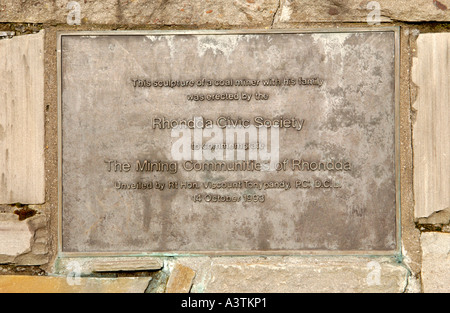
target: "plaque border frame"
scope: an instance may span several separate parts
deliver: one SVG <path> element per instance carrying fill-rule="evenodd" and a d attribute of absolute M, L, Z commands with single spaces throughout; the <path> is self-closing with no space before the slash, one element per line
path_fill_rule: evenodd
<path fill-rule="evenodd" d="M 402 261 L 401 208 L 401 179 L 400 156 L 400 30 L 401 26 L 380 26 L 366 27 L 320 28 L 270 29 L 222 30 L 122 30 L 117 31 L 113 30 L 97 31 L 86 30 L 80 31 L 56 31 L 57 47 L 57 140 L 58 193 L 57 258 L 116 257 L 179 257 L 184 256 L 188 257 L 199 256 L 234 256 L 238 257 L 247 256 L 327 256 L 392 257 Z M 396 221 L 395 226 L 396 248 L 392 250 L 258 250 L 242 251 L 238 250 L 192 251 L 154 251 L 144 252 L 140 251 L 118 252 L 63 252 L 62 247 L 62 194 L 63 190 L 62 181 L 62 50 L 62 37 L 67 36 L 115 36 L 184 35 L 224 35 L 279 34 L 326 33 L 357 33 L 360 32 L 394 32 L 394 129 L 394 135 L 395 201 Z"/>

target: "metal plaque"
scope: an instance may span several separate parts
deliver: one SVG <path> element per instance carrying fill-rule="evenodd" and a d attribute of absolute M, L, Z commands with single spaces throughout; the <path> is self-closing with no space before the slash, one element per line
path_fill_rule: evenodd
<path fill-rule="evenodd" d="M 97 32 L 60 33 L 58 37 L 59 94 L 60 252 L 64 254 L 237 254 L 283 254 L 328 253 L 392 254 L 397 251 L 399 234 L 397 221 L 399 204 L 397 147 L 398 109 L 398 28 L 297 31 Z"/>

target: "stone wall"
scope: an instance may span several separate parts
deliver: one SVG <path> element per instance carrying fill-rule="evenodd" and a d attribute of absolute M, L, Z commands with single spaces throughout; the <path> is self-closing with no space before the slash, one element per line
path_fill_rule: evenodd
<path fill-rule="evenodd" d="M 449 80 L 450 74 L 450 0 L 388 0 L 370 1 L 342 0 L 338 1 L 274 0 L 177 1 L 123 0 L 91 1 L 24 1 L 2 0 L 0 6 L 0 164 L 0 292 L 284 292 L 450 292 L 450 138 L 449 134 L 450 116 Z M 58 31 L 99 30 L 254 29 L 313 29 L 318 28 L 375 27 L 400 26 L 400 129 L 401 237 L 402 255 L 397 257 L 367 256 L 195 256 L 97 258 L 58 258 L 58 149 L 56 35 Z"/>

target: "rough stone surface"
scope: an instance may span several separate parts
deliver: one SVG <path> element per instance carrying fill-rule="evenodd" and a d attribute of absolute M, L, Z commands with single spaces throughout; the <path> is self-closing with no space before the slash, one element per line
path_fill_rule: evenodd
<path fill-rule="evenodd" d="M 13 276 L 4 275 L 0 277 L 0 293 L 143 293 L 148 285 L 150 278 L 137 277 L 123 278 L 90 278 L 73 276 L 69 277 L 30 276 L 13 275 Z"/>
<path fill-rule="evenodd" d="M 418 218 L 417 221 L 420 224 L 438 224 L 442 225 L 449 224 L 450 222 L 450 206 L 449 208 L 442 210 L 437 211 L 425 218 Z"/>
<path fill-rule="evenodd" d="M 416 111 L 416 117 L 413 127 L 414 173 L 415 217 L 420 218 L 427 217 L 436 211 L 450 210 L 450 134 L 449 130 L 450 120 L 450 94 L 449 90 L 450 80 L 450 33 L 430 33 L 418 35 L 417 43 L 417 58 L 413 58 L 412 79 L 418 88 L 416 101 L 413 105 Z"/>
<path fill-rule="evenodd" d="M 37 34 L 20 36 L 9 39 L 0 40 L 0 85 L 2 89 L 0 96 L 0 203 L 14 203 L 37 204 L 45 202 L 44 142 L 44 30 Z"/>
<path fill-rule="evenodd" d="M 367 17 L 375 9 L 367 4 L 371 1 L 352 0 L 340 1 L 320 0 L 316 1 L 302 0 L 281 0 L 281 6 L 278 0 L 242 0 L 208 1 L 196 0 L 168 1 L 158 0 L 124 1 L 108 0 L 100 2 L 90 0 L 88 1 L 79 1 L 81 24 L 105 24 L 146 25 L 150 24 L 163 25 L 218 25 L 229 26 L 238 25 L 242 27 L 249 26 L 271 27 L 276 13 L 275 22 L 288 22 L 292 23 L 305 22 L 367 22 Z M 74 13 L 74 7 L 68 8 L 68 1 L 60 0 L 43 2 L 36 5 L 34 1 L 20 2 L 12 0 L 4 0 L 0 6 L 0 22 L 57 23 L 67 23 L 67 16 Z M 393 21 L 450 21 L 450 0 L 430 1 L 416 0 L 412 1 L 408 0 L 393 1 L 389 0 L 378 0 L 380 7 L 380 22 Z"/>
<path fill-rule="evenodd" d="M 278 0 L 251 0 L 203 1 L 199 0 L 193 1 L 186 0 L 178 1 L 165 1 L 161 0 L 155 1 L 148 0 L 140 1 L 107 0 L 102 2 L 94 1 L 79 1 L 81 24 L 110 24 L 143 25 L 153 24 L 160 25 L 203 25 L 207 24 L 252 26 L 259 25 L 270 25 L 278 5 Z M 0 9 L 0 22 L 42 22 L 67 23 L 67 17 L 74 14 L 76 7 L 68 8 L 68 1 L 58 0 L 35 6 L 31 3 L 18 3 L 13 0 L 7 0 Z"/>
<path fill-rule="evenodd" d="M 423 291 L 426 293 L 446 293 L 450 292 L 450 233 L 424 232 L 421 236 L 422 258 L 422 271 L 421 271 Z"/>
<path fill-rule="evenodd" d="M 196 272 L 191 292 L 195 293 L 204 292 L 273 292 L 277 293 L 314 292 L 393 292 L 397 293 L 405 291 L 410 273 L 403 265 L 390 258 L 382 257 L 373 258 L 357 257 L 239 257 L 228 258 L 224 257 L 207 258 L 203 257 L 177 258 L 176 262 L 189 267 Z"/>
<path fill-rule="evenodd" d="M 13 263 L 19 265 L 39 265 L 46 264 L 49 260 L 47 217 L 43 215 L 39 214 L 22 221 L 18 219 L 17 215 L 9 213 L 0 214 L 0 242 L 2 243 L 0 249 L 0 264 L 9 263 Z"/>
<path fill-rule="evenodd" d="M 19 221 L 16 215 L 12 214 L 0 214 L 0 255 L 4 255 L 2 260 L 9 259 L 13 259 L 18 255 L 23 253 L 31 249 L 31 240 L 33 237 L 33 232 L 29 228 L 27 222 Z"/>
<path fill-rule="evenodd" d="M 440 0 L 441 8 L 432 1 L 414 0 L 401 0 L 397 1 L 385 0 L 378 0 L 379 8 L 369 4 L 370 0 L 361 1 L 357 0 L 336 1 L 324 0 L 313 1 L 305 0 L 281 0 L 281 5 L 278 11 L 275 20 L 277 27 L 285 23 L 318 22 L 363 22 L 376 23 L 398 21 L 410 21 L 408 22 L 429 20 L 438 21 L 450 21 L 450 10 L 443 8 L 445 7 L 450 8 L 450 0 Z M 380 16 L 376 16 L 378 8 Z"/>
<path fill-rule="evenodd" d="M 168 280 L 166 287 L 166 293 L 187 293 L 190 291 L 195 275 L 195 271 L 188 267 L 177 263 L 173 269 Z"/>

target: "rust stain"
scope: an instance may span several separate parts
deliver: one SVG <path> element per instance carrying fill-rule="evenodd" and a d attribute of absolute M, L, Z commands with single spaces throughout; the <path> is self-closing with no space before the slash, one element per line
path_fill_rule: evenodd
<path fill-rule="evenodd" d="M 438 8 L 441 10 L 445 11 L 446 9 L 447 11 L 447 6 L 436 0 L 433 0 L 433 4 Z"/>
<path fill-rule="evenodd" d="M 37 213 L 37 211 L 29 208 L 26 206 L 25 206 L 20 209 L 14 211 L 15 214 L 19 216 L 19 220 L 21 221 L 33 216 Z"/>

